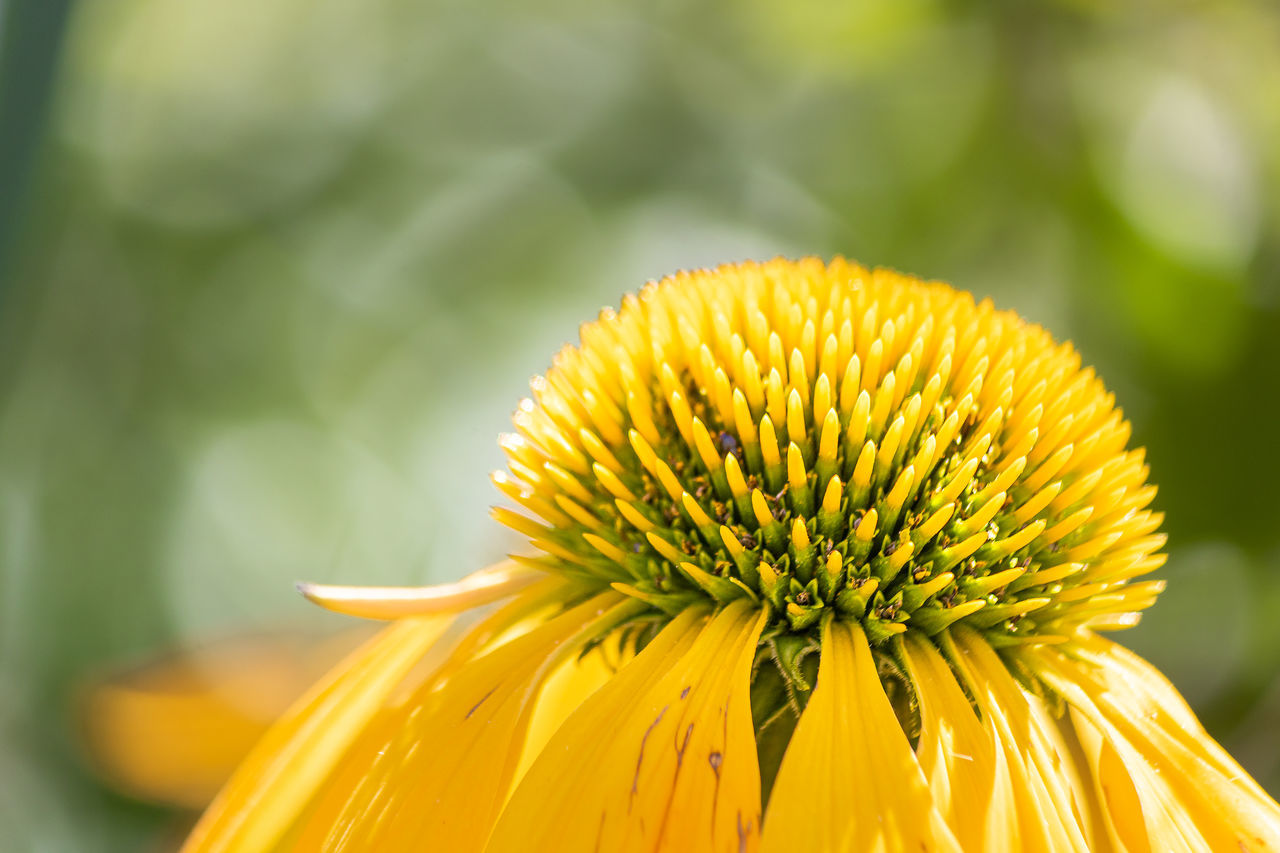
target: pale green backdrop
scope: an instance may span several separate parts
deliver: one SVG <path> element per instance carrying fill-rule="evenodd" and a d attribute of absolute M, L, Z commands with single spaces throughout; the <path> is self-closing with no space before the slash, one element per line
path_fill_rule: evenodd
<path fill-rule="evenodd" d="M 840 254 L 950 281 L 1016 309 L 1076 344 L 1109 382 L 1146 446 L 1171 540 L 1165 598 L 1127 639 L 1171 675 L 1210 727 L 1273 792 L 1280 792 L 1280 64 L 1280 8 L 1269 2 L 949 2 L 942 0 L 671 2 L 336 0 L 123 0 L 82 3 L 0 2 L 0 131 L 6 139 L 0 174 L 0 734 L 0 850 L 162 850 L 173 816 L 106 792 L 85 769 L 70 726 L 73 691 L 85 672 L 156 649 L 245 630 L 333 624 L 294 594 L 293 580 L 412 583 L 452 578 L 499 556 L 515 542 L 487 518 L 498 434 L 533 376 L 586 318 L 650 278 L 686 266 L 781 254 Z"/>

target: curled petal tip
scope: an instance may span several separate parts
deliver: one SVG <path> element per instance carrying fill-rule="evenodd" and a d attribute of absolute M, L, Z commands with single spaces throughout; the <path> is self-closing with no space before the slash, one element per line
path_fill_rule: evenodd
<path fill-rule="evenodd" d="M 513 594 L 544 575 L 539 572 L 511 561 L 475 573 L 454 583 L 431 586 L 407 587 L 345 586 L 298 582 L 295 587 L 307 599 L 331 611 L 364 618 L 387 620 L 429 614 L 455 612 L 492 602 Z"/>

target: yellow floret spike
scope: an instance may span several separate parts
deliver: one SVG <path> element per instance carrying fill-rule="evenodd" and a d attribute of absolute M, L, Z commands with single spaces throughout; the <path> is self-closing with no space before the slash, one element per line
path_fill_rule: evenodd
<path fill-rule="evenodd" d="M 876 338 L 866 350 L 866 365 L 862 373 L 862 379 L 861 386 L 863 391 L 872 392 L 879 381 L 884 344 L 882 339 Z M 872 335 L 858 336 L 864 340 Z"/>
<path fill-rule="evenodd" d="M 1044 530 L 1042 535 L 1045 542 L 1052 544 L 1057 542 L 1075 531 L 1088 521 L 1093 514 L 1094 508 L 1090 506 L 1086 506 Z"/>
<path fill-rule="evenodd" d="M 766 414 L 760 424 L 759 437 L 763 459 L 763 471 L 770 488 L 781 488 L 782 462 L 778 440 L 771 417 Z"/>
<path fill-rule="evenodd" d="M 925 439 L 910 464 L 918 473 L 920 479 L 927 477 L 934 463 L 937 450 L 937 443 L 934 435 L 929 435 Z"/>
<path fill-rule="evenodd" d="M 694 437 L 694 443 L 703 464 L 709 472 L 714 472 L 720 468 L 723 462 L 705 426 L 700 419 L 694 418 L 692 422 L 692 430 Z"/>
<path fill-rule="evenodd" d="M 860 382 L 861 377 L 860 360 L 855 353 L 848 360 L 840 386 L 839 400 L 841 413 L 843 418 L 848 418 L 854 413 L 856 405 L 862 398 L 864 393 L 861 389 Z M 870 402 L 870 397 L 866 394 L 865 403 L 864 419 L 869 414 Z M 864 435 L 852 440 L 860 442 Z"/>
<path fill-rule="evenodd" d="M 881 509 L 884 528 L 888 530 L 894 530 L 915 482 L 915 473 L 913 468 L 909 466 L 900 473 L 889 493 L 877 504 Z"/>
<path fill-rule="evenodd" d="M 979 463 L 977 459 L 972 459 L 965 463 L 947 480 L 945 485 L 936 492 L 932 502 L 932 506 L 939 507 L 953 503 L 972 481 L 974 475 L 978 469 Z"/>
<path fill-rule="evenodd" d="M 851 447 L 859 447 L 867 437 L 870 422 L 870 415 L 871 399 L 869 394 L 865 391 L 860 391 L 852 408 L 847 429 L 846 438 L 847 445 Z"/>
<path fill-rule="evenodd" d="M 854 531 L 856 537 L 863 542 L 870 542 L 876 531 L 878 518 L 875 509 L 869 509 L 857 524 Z"/>
<path fill-rule="evenodd" d="M 885 432 L 876 459 L 876 482 L 882 482 L 887 479 L 894 466 L 898 450 L 902 440 L 905 427 L 905 417 L 899 414 Z"/>
<path fill-rule="evenodd" d="M 918 549 L 940 532 L 956 511 L 956 504 L 948 503 L 935 511 L 912 529 L 911 533 L 913 542 Z"/>
<path fill-rule="evenodd" d="M 1012 515 L 1015 524 L 1020 525 L 1034 518 L 1048 506 L 1053 499 L 1061 490 L 1062 486 L 1061 482 L 1056 482 L 1043 488 L 1036 492 L 1021 505 L 1015 509 Z"/>
<path fill-rule="evenodd" d="M 584 533 L 583 537 L 589 544 L 607 558 L 611 560 L 620 566 L 627 566 L 627 555 L 616 546 L 599 536 L 591 533 Z"/>
<path fill-rule="evenodd" d="M 799 446 L 794 442 L 789 446 L 787 459 L 788 475 L 789 501 L 794 511 L 804 517 L 810 517 L 814 514 L 813 499 L 813 493 L 808 483 L 807 474 L 803 454 Z"/>
<path fill-rule="evenodd" d="M 682 497 L 682 505 L 695 525 L 700 528 L 712 526 L 715 524 L 689 492 L 685 492 Z"/>
<path fill-rule="evenodd" d="M 765 383 L 766 397 L 766 411 L 774 424 L 786 426 L 786 387 L 782 376 L 777 367 L 772 367 Z"/>
<path fill-rule="evenodd" d="M 891 413 L 895 411 L 894 401 L 895 385 L 895 378 L 891 373 L 885 376 L 878 390 L 874 392 L 869 420 L 869 428 L 872 435 L 878 438 L 884 434 L 885 427 L 890 421 Z"/>
<path fill-rule="evenodd" d="M 910 559 L 914 553 L 914 547 L 909 541 L 900 545 L 890 554 L 888 554 L 887 564 L 891 571 L 896 574 Z"/>
<path fill-rule="evenodd" d="M 655 473 L 659 482 L 673 501 L 680 501 L 685 491 L 679 479 L 665 461 L 656 461 Z"/>
<path fill-rule="evenodd" d="M 821 506 L 821 511 L 833 515 L 839 512 L 840 503 L 842 492 L 842 483 L 837 475 L 828 483 Z"/>
<path fill-rule="evenodd" d="M 992 520 L 1003 505 L 1006 499 L 1006 493 L 1001 491 L 983 502 L 981 494 L 975 496 L 972 503 L 979 508 L 954 527 L 958 536 L 968 536 L 984 528 Z"/>
<path fill-rule="evenodd" d="M 832 402 L 831 382 L 828 374 L 824 372 L 820 374 L 814 388 L 814 396 L 812 408 L 815 424 L 825 424 L 828 419 L 834 415 L 837 430 L 839 426 L 839 419 Z"/>
<path fill-rule="evenodd" d="M 620 479 L 616 473 L 598 462 L 594 462 L 592 469 L 596 478 L 607 491 L 616 498 L 629 501 L 633 501 L 637 499 Z"/>
<path fill-rule="evenodd" d="M 635 507 L 633 503 L 619 499 L 614 502 L 621 517 L 640 533 L 646 533 L 653 529 L 656 525 Z"/>
<path fill-rule="evenodd" d="M 793 520 L 791 531 L 791 540 L 793 545 L 798 549 L 806 549 L 810 546 L 811 542 L 804 523 L 800 517 Z"/>
<path fill-rule="evenodd" d="M 736 456 L 730 454 L 725 459 L 726 478 L 731 493 L 735 498 L 745 496 L 750 492 Z"/>
<path fill-rule="evenodd" d="M 1025 456 L 1019 456 L 1003 468 L 997 476 L 981 490 L 974 495 L 973 500 L 976 505 L 984 504 L 996 494 L 1006 492 L 1015 482 L 1026 466 Z"/>
<path fill-rule="evenodd" d="M 840 432 L 839 418 L 835 411 L 828 409 L 822 421 L 818 452 L 818 459 L 820 463 L 833 469 L 836 461 L 839 448 Z"/>
<path fill-rule="evenodd" d="M 645 535 L 648 542 L 659 554 L 673 565 L 677 565 L 685 559 L 679 550 L 668 542 L 655 531 L 651 531 Z"/>
<path fill-rule="evenodd" d="M 870 488 L 876 456 L 876 446 L 874 440 L 868 440 L 863 446 L 861 452 L 857 455 L 852 477 L 852 483 L 857 489 L 860 495 L 864 493 Z"/>
<path fill-rule="evenodd" d="M 788 383 L 790 390 L 788 397 L 788 403 L 789 411 L 793 404 L 791 398 L 795 398 L 794 406 L 798 414 L 803 418 L 803 412 L 810 407 L 810 390 L 804 357 L 801 351 L 798 349 L 791 352 L 788 376 Z"/>
<path fill-rule="evenodd" d="M 806 425 L 805 406 L 797 389 L 793 388 L 788 397 L 786 426 L 788 438 L 791 443 L 803 447 L 809 447 L 811 443 Z M 805 454 L 806 458 L 811 457 L 812 451 Z"/>
<path fill-rule="evenodd" d="M 762 380 L 762 375 L 759 371 L 758 363 L 752 350 L 746 350 L 743 355 L 739 372 L 741 385 L 747 402 L 752 410 L 758 411 L 763 408 L 765 401 L 765 395 Z M 737 414 L 737 409 L 735 404 L 735 417 Z"/>

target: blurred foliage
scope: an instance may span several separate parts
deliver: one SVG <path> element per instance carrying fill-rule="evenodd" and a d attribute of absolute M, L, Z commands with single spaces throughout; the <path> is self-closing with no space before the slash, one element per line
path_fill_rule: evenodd
<path fill-rule="evenodd" d="M 635 3 L 378 0 L 120 0 L 76 6 L 59 56 L 48 127 L 32 109 L 1 130 L 43 140 L 36 168 L 0 190 L 26 213 L 9 224 L 0 341 L 0 811 L 7 850 L 138 850 L 173 832 L 170 816 L 106 793 L 88 774 L 73 742 L 72 697 L 85 672 L 147 650 L 243 630 L 335 624 L 297 599 L 292 580 L 415 583 L 458 576 L 515 545 L 486 515 L 498 435 L 527 384 L 583 321 L 647 279 L 683 267 L 778 254 L 838 254 L 952 281 L 1071 338 L 1115 390 L 1148 454 L 1171 539 L 1165 598 L 1125 640 L 1165 669 L 1211 728 L 1271 790 L 1280 793 L 1280 448 L 1280 49 L 1280 8 L 1270 2 L 967 2 L 963 0 Z M 16 35 L 5 31 L 4 92 L 24 84 L 12 58 Z"/>

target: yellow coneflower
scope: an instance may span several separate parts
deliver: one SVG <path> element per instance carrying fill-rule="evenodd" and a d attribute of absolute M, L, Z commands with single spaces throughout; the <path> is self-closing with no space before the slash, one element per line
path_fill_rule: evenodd
<path fill-rule="evenodd" d="M 1126 448 L 1130 427 L 1097 377 L 1043 330 L 947 286 L 845 263 L 782 260 L 678 275 L 650 285 L 581 329 L 581 345 L 565 347 L 515 415 L 516 433 L 503 439 L 509 469 L 494 480 L 520 510 L 497 509 L 496 518 L 528 536 L 537 551 L 435 589 L 303 588 L 324 606 L 393 623 L 336 669 L 264 737 L 203 816 L 187 850 L 1051 850 L 1280 850 L 1280 809 L 1203 730 L 1181 697 L 1153 667 L 1096 632 L 1132 626 L 1162 584 L 1135 580 L 1164 562 L 1143 452 Z"/>

